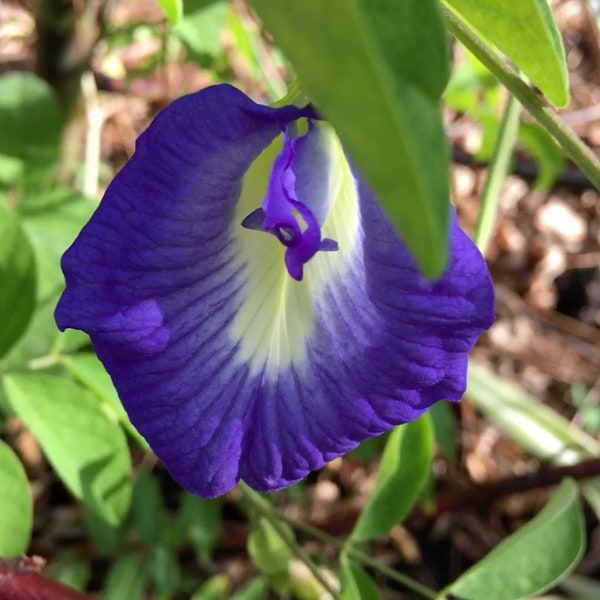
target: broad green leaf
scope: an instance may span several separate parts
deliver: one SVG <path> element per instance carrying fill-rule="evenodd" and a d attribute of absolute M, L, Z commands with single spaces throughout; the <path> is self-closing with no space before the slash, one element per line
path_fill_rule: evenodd
<path fill-rule="evenodd" d="M 127 513 L 131 498 L 131 466 L 129 453 L 123 432 L 119 426 L 108 418 L 93 395 L 70 380 L 46 374 L 28 373 L 22 374 L 6 375 L 3 380 L 5 393 L 11 407 L 33 433 L 56 472 L 70 491 L 97 515 L 112 525 L 119 524 Z"/>
<path fill-rule="evenodd" d="M 0 296 L 0 320 L 3 324 L 0 328 L 0 357 L 4 356 L 21 336 L 27 327 L 34 312 L 36 291 L 36 268 L 33 250 L 27 237 L 24 233 L 17 214 L 0 203 L 0 288 L 2 292 Z"/>
<path fill-rule="evenodd" d="M 579 562 L 585 547 L 585 535 L 583 517 L 578 498 L 577 486 L 573 480 L 565 478 L 550 501 L 536 517 L 502 542 L 479 562 L 462 575 L 438 596 L 444 599 L 448 593 L 465 600 L 517 600 L 543 591 L 553 586 L 570 572 Z"/>
<path fill-rule="evenodd" d="M 565 106 L 569 101 L 568 76 L 564 50 L 560 35 L 547 0 L 520 0 L 516 2 L 506 2 L 506 0 L 444 0 L 455 13 L 508 56 L 523 73 L 528 76 L 535 85 L 539 87 L 556 106 Z"/>
<path fill-rule="evenodd" d="M 382 458 L 376 485 L 366 505 L 363 509 L 350 537 L 356 541 L 365 541 L 386 533 L 407 515 L 420 495 L 427 480 L 433 455 L 434 437 L 430 416 L 426 414 L 415 421 L 395 428 L 388 439 Z"/>
<path fill-rule="evenodd" d="M 58 157 L 62 124 L 62 117 L 59 102 L 53 89 L 43 80 L 30 73 L 13 72 L 3 75 L 0 79 L 0 163 L 0 184 L 15 184 L 20 185 L 42 183 L 51 176 Z"/>
<path fill-rule="evenodd" d="M 80 332 L 69 331 L 62 334 L 57 329 L 53 315 L 57 300 L 64 286 L 64 280 L 60 266 L 61 256 L 74 239 L 91 215 L 97 203 L 65 188 L 58 187 L 48 192 L 27 196 L 19 204 L 17 208 L 23 228 L 29 239 L 33 248 L 37 270 L 37 290 L 36 311 L 24 335 L 5 358 L 5 365 L 11 367 L 20 366 L 32 359 L 45 356 L 52 350 L 70 350 L 78 347 L 87 342 L 87 336 Z"/>
<path fill-rule="evenodd" d="M 149 578 L 147 559 L 141 555 L 127 555 L 118 559 L 111 567 L 106 578 L 102 596 L 103 600 L 141 600 L 144 596 L 144 592 L 147 586 Z"/>
<path fill-rule="evenodd" d="M 0 496 L 0 556 L 5 557 L 17 556 L 26 552 L 31 536 L 33 521 L 33 500 L 28 480 L 21 462 L 9 446 L 0 439 L 0 488 L 2 492 Z"/>
<path fill-rule="evenodd" d="M 173 34 L 180 38 L 198 61 L 202 64 L 203 57 L 213 57 L 223 53 L 223 46 L 221 40 L 221 35 L 225 27 L 228 8 L 228 4 L 223 0 L 187 0 L 184 4 L 184 17 L 173 30 Z"/>
<path fill-rule="evenodd" d="M 157 0 L 162 9 L 167 19 L 172 26 L 176 25 L 180 22 L 183 12 L 183 0 Z"/>
<path fill-rule="evenodd" d="M 252 0 L 253 5 L 294 67 L 305 90 L 323 115 L 332 123 L 354 162 L 396 226 L 426 275 L 438 275 L 446 265 L 448 220 L 448 152 L 442 124 L 439 99 L 447 82 L 449 65 L 446 33 L 437 0 L 289 0 L 282 2 L 267 0 Z"/>
<path fill-rule="evenodd" d="M 377 600 L 381 597 L 378 589 L 375 583 L 360 565 L 348 558 L 347 554 L 343 554 L 340 559 L 340 564 L 342 588 L 342 596 L 343 600 Z"/>
<path fill-rule="evenodd" d="M 83 352 L 60 357 L 63 363 L 77 380 L 96 394 L 105 404 L 110 411 L 142 449 L 148 449 L 149 445 L 131 423 L 121 403 L 110 377 L 96 355 L 90 352 Z"/>

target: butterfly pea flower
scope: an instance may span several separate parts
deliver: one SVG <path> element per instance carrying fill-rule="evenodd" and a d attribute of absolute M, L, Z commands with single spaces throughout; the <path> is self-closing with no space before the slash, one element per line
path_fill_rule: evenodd
<path fill-rule="evenodd" d="M 440 398 L 458 400 L 464 392 L 467 354 L 493 318 L 493 294 L 488 272 L 480 253 L 451 216 L 449 259 L 444 275 L 427 281 L 364 181 L 350 163 L 332 128 L 310 106 L 274 108 L 258 105 L 230 85 L 217 85 L 177 100 L 161 112 L 139 139 L 133 156 L 114 179 L 96 211 L 62 259 L 66 288 L 55 311 L 58 327 L 87 331 L 132 421 L 176 480 L 191 492 L 210 498 L 228 491 L 240 478 L 256 489 L 266 491 L 288 486 L 371 437 L 418 417 Z M 412 202 L 398 190 L 398 202 Z"/>

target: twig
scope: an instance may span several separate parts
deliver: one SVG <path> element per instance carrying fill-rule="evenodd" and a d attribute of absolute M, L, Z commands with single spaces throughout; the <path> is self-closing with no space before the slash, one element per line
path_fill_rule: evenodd
<path fill-rule="evenodd" d="M 272 505 L 244 483 L 240 481 L 239 486 L 245 497 L 252 505 L 273 527 L 292 552 L 304 563 L 311 573 L 319 583 L 331 596 L 335 600 L 342 600 L 341 594 L 323 575 L 321 571 L 308 554 L 295 540 L 290 538 L 289 532 L 283 526 L 284 518 Z"/>

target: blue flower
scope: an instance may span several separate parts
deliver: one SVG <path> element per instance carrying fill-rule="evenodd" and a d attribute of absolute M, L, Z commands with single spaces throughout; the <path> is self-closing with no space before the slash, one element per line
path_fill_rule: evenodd
<path fill-rule="evenodd" d="M 62 260 L 67 285 L 55 312 L 59 327 L 86 330 L 111 377 L 132 421 L 183 487 L 208 498 L 226 492 L 241 478 L 258 490 L 272 490 L 291 484 L 364 440 L 419 416 L 440 398 L 459 399 L 464 392 L 467 355 L 478 336 L 493 320 L 493 290 L 483 258 L 452 217 L 449 264 L 443 277 L 427 282 L 363 181 L 350 166 L 332 129 L 309 108 L 259 106 L 231 86 L 219 85 L 182 98 L 161 112 L 138 141 L 136 152 L 109 187 L 101 204 Z M 398 190 L 398 201 L 411 201 Z"/>

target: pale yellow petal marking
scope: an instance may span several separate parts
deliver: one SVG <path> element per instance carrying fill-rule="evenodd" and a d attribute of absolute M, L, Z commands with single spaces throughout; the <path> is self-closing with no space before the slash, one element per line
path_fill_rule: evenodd
<path fill-rule="evenodd" d="M 331 160 L 329 172 L 328 194 L 331 199 L 331 209 L 321 229 L 322 236 L 338 241 L 339 251 L 317 253 L 304 267 L 304 278 L 299 283 L 289 276 L 284 263 L 285 248 L 274 236 L 241 227 L 242 220 L 261 205 L 266 191 L 272 164 L 282 146 L 282 138 L 278 138 L 256 160 L 246 174 L 240 199 L 237 205 L 232 234 L 239 250 L 237 254 L 244 265 L 243 276 L 246 282 L 240 296 L 240 307 L 230 329 L 231 342 L 240 344 L 237 360 L 250 364 L 251 374 L 257 374 L 266 364 L 266 374 L 276 376 L 279 369 L 284 369 L 292 363 L 301 364 L 305 359 L 306 341 L 314 330 L 316 305 L 327 284 L 345 273 L 351 260 L 355 260 L 359 250 L 357 240 L 360 233 L 359 210 L 354 180 L 339 140 L 329 125 L 318 123 Z"/>

